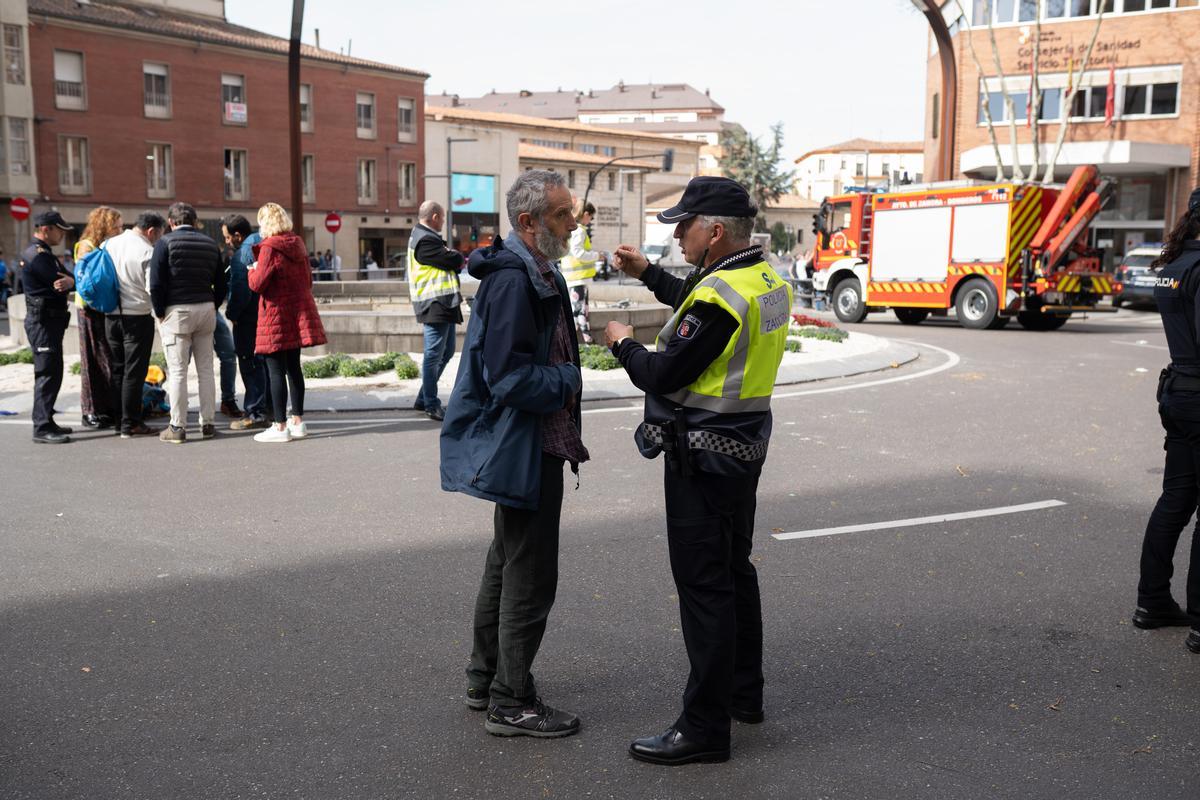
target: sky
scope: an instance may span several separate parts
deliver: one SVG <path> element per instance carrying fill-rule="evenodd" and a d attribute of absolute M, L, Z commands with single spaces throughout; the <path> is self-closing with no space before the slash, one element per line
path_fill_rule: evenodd
<path fill-rule="evenodd" d="M 726 109 L 725 119 L 740 123 L 754 135 L 766 138 L 773 123 L 783 122 L 788 161 L 808 150 L 857 137 L 888 140 L 917 140 L 922 137 L 928 24 L 909 0 L 760 0 L 746 3 L 694 0 L 690 3 L 656 3 L 643 0 L 603 0 L 591 3 L 477 0 L 306 0 L 303 40 L 310 44 L 319 28 L 322 48 L 429 72 L 426 94 L 455 93 L 465 97 L 499 91 L 607 88 L 617 83 L 684 82 L 709 92 Z M 229 21 L 281 36 L 289 35 L 292 0 L 225 0 Z"/>

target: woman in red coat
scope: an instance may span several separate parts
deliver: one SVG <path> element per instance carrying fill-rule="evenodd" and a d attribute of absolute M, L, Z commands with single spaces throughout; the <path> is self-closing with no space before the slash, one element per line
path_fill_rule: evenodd
<path fill-rule="evenodd" d="M 257 217 L 263 241 L 252 248 L 257 262 L 248 269 L 248 286 L 260 296 L 255 353 L 264 357 L 268 369 L 270 409 L 274 424 L 254 437 L 259 442 L 286 442 L 308 435 L 303 421 L 304 381 L 300 358 L 300 348 L 326 344 L 326 337 L 311 289 L 312 280 L 307 250 L 303 240 L 292 231 L 293 223 L 287 212 L 278 204 L 268 203 L 259 210 Z M 287 414 L 288 390 L 290 386 L 291 416 Z"/>

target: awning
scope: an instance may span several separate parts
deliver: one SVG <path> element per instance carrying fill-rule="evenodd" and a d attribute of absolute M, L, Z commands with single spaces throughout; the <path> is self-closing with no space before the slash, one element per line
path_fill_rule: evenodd
<path fill-rule="evenodd" d="M 1065 179 L 1074 168 L 1080 165 L 1097 165 L 1102 174 L 1114 175 L 1164 172 L 1169 169 L 1191 167 L 1191 151 L 1190 146 L 1126 140 L 1064 143 L 1056 164 L 1056 178 Z M 990 144 L 973 148 L 962 153 L 960 161 L 962 172 L 970 177 L 992 179 L 995 172 L 995 153 Z M 1033 144 L 1018 145 L 1018 156 L 1024 169 L 1029 170 L 1033 160 Z M 1012 165 L 1012 146 L 1002 140 L 1000 147 L 1002 163 L 1007 170 Z M 1053 142 L 1039 146 L 1043 171 L 1053 152 L 1054 146 Z M 996 133 L 1004 138 L 1005 132 L 999 128 Z"/>

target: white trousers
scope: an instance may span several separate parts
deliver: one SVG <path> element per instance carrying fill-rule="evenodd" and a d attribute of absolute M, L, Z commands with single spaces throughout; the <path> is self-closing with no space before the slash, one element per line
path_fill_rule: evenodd
<path fill-rule="evenodd" d="M 216 407 L 216 392 L 213 365 L 216 310 L 213 303 L 204 303 L 169 306 L 166 315 L 160 323 L 159 330 L 168 367 L 167 392 L 170 404 L 170 420 L 172 427 L 186 428 L 188 407 L 188 369 L 190 361 L 194 361 L 196 367 L 200 408 L 199 417 L 201 425 L 214 423 Z"/>

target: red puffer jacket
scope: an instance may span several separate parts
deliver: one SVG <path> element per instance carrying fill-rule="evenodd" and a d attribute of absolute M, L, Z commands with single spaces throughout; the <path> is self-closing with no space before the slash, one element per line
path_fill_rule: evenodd
<path fill-rule="evenodd" d="M 302 239 L 292 232 L 285 232 L 268 238 L 252 248 L 258 266 L 248 270 L 249 287 L 260 295 L 255 353 L 264 354 L 325 344 L 327 340 L 311 289 L 312 279 L 306 247 Z"/>

